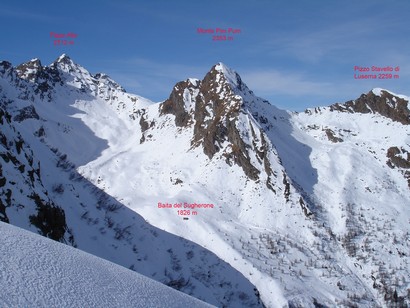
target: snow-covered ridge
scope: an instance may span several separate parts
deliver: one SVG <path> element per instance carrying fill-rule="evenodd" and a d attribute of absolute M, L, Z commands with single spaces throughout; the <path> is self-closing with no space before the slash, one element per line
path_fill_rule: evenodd
<path fill-rule="evenodd" d="M 405 95 L 400 95 L 384 89 L 376 88 L 366 93 L 362 93 L 359 98 L 342 103 L 337 103 L 333 104 L 328 107 L 318 107 L 305 109 L 305 113 L 309 114 L 327 112 L 339 112 L 356 113 L 369 114 L 367 113 L 377 114 L 403 124 L 406 125 L 410 125 L 410 108 L 409 104 L 410 98 Z"/>
<path fill-rule="evenodd" d="M 230 84 L 231 84 L 235 87 L 238 86 L 237 77 L 238 76 L 236 72 L 231 69 L 221 62 L 220 62 L 216 65 L 215 66 L 215 70 L 222 73 Z"/>
<path fill-rule="evenodd" d="M 372 88 L 372 93 L 378 96 L 382 96 L 382 91 L 387 92 L 394 96 L 401 98 L 405 100 L 410 101 L 410 100 L 409 96 L 400 94 L 397 94 L 391 91 L 385 89 L 379 88 L 374 88 L 373 90 Z"/>
<path fill-rule="evenodd" d="M 11 225 L 0 222 L 0 287 L 2 291 L 0 298 L 0 306 L 5 307 L 117 307 L 165 307 L 214 307 L 123 267 L 73 248 L 40 236 Z"/>

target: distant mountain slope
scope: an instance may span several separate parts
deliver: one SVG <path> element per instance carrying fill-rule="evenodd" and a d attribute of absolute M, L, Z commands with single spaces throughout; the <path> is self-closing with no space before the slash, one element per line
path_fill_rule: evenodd
<path fill-rule="evenodd" d="M 97 257 L 26 231 L 17 227 L 0 222 L 0 284 L 1 290 L 0 305 L 4 307 L 128 307 L 214 307 L 132 271 Z"/>

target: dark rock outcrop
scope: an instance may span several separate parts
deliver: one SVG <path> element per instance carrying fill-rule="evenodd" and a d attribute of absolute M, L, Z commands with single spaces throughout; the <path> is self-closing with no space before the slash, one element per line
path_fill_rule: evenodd
<path fill-rule="evenodd" d="M 406 180 L 407 180 L 409 189 L 410 189 L 410 169 L 410 156 L 410 152 L 403 148 L 399 149 L 398 147 L 390 147 L 387 151 L 387 157 L 388 159 L 386 163 L 391 168 L 398 168 L 403 175 Z"/>
<path fill-rule="evenodd" d="M 334 143 L 343 142 L 343 139 L 335 136 L 335 134 L 333 130 L 329 129 L 326 129 L 324 130 L 329 140 Z"/>
<path fill-rule="evenodd" d="M 394 121 L 399 122 L 406 125 L 410 125 L 410 111 L 408 107 L 408 101 L 404 99 L 394 95 L 387 91 L 382 90 L 380 96 L 375 94 L 371 91 L 366 94 L 362 94 L 358 99 L 349 101 L 343 104 L 335 104 L 330 106 L 331 111 L 335 110 L 343 112 L 358 113 L 377 113 L 393 120 Z"/>
<path fill-rule="evenodd" d="M 160 111 L 160 115 L 169 114 L 173 114 L 175 117 L 175 122 L 176 126 L 181 127 L 185 127 L 188 123 L 189 118 L 190 118 L 188 113 L 185 108 L 184 99 L 184 90 L 189 87 L 189 81 L 181 81 L 175 85 L 171 94 L 169 98 L 161 104 Z"/>
<path fill-rule="evenodd" d="M 43 200 L 38 194 L 34 193 L 27 197 L 33 199 L 37 207 L 37 214 L 29 217 L 31 223 L 37 227 L 43 236 L 45 236 L 57 241 L 64 241 L 64 236 L 66 232 L 67 228 L 64 210 L 56 205 L 52 202 Z"/>
<path fill-rule="evenodd" d="M 410 152 L 402 148 L 400 149 L 397 147 L 390 147 L 387 152 L 387 157 L 389 158 L 387 164 L 392 168 L 396 167 L 399 168 L 410 169 Z M 402 155 L 406 157 L 407 158 L 404 158 L 398 155 Z"/>
<path fill-rule="evenodd" d="M 13 120 L 19 122 L 21 122 L 27 119 L 31 119 L 29 118 L 35 119 L 39 119 L 39 116 L 36 111 L 33 105 L 29 105 L 29 106 L 23 108 L 19 110 L 17 115 L 14 116 Z"/>

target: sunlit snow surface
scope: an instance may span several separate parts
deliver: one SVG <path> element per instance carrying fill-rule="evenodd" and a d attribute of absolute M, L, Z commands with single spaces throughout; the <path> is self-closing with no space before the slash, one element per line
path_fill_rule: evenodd
<path fill-rule="evenodd" d="M 373 94 L 378 95 L 376 96 L 380 96 L 382 95 L 381 91 L 384 91 L 389 93 L 400 98 L 404 99 L 408 101 L 410 101 L 410 100 L 409 96 L 404 95 L 400 94 L 397 94 L 391 91 L 385 89 L 379 88 L 376 88 L 372 89 Z"/>
<path fill-rule="evenodd" d="M 1 290 L 0 299 L 0 306 L 5 307 L 140 307 L 214 307 L 139 274 L 115 264 L 60 243 L 53 241 L 11 225 L 0 222 L 0 286 Z"/>

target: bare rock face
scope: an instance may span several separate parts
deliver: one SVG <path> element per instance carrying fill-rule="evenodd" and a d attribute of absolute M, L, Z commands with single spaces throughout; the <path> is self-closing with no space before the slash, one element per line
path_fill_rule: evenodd
<path fill-rule="evenodd" d="M 337 110 L 342 112 L 359 113 L 377 113 L 393 120 L 394 121 L 399 122 L 405 125 L 410 125 L 410 111 L 408 107 L 408 101 L 403 98 L 394 95 L 387 91 L 381 90 L 379 95 L 377 95 L 372 91 L 366 94 L 362 94 L 358 99 L 349 101 L 343 104 L 335 104 L 329 107 L 332 110 Z"/>
<path fill-rule="evenodd" d="M 329 140 L 334 143 L 343 142 L 343 139 L 339 137 L 335 136 L 335 132 L 333 130 L 329 129 L 325 129 L 325 132 Z"/>
<path fill-rule="evenodd" d="M 394 147 L 390 147 L 387 151 L 387 157 L 388 159 L 386 163 L 391 168 L 397 168 L 403 175 L 406 180 L 407 180 L 409 189 L 410 189 L 410 152 L 403 148 Z"/>
<path fill-rule="evenodd" d="M 399 168 L 410 169 L 410 152 L 402 148 L 400 149 L 397 147 L 390 147 L 387 152 L 387 156 L 389 159 L 387 164 L 392 168 L 396 167 Z M 404 156 L 405 158 L 401 157 Z"/>
<path fill-rule="evenodd" d="M 161 108 L 160 113 L 161 115 L 168 114 L 173 114 L 175 117 L 175 124 L 179 127 L 183 127 L 187 126 L 189 118 L 189 114 L 185 108 L 184 97 L 184 91 L 190 86 L 188 81 L 181 81 L 175 85 L 173 90 L 169 98 L 161 104 Z"/>

